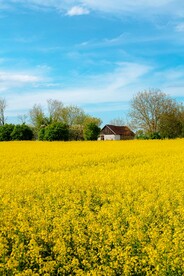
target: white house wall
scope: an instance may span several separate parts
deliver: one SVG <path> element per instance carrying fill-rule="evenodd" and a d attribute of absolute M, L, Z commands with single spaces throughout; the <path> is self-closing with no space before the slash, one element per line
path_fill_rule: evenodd
<path fill-rule="evenodd" d="M 108 134 L 110 135 L 104 135 L 104 140 L 120 140 L 120 135 L 112 135 Z"/>

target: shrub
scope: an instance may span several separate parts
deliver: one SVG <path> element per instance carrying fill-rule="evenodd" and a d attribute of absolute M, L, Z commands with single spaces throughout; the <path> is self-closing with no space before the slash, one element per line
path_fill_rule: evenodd
<path fill-rule="evenodd" d="M 14 126 L 14 128 L 11 134 L 11 139 L 14 140 L 20 141 L 21 140 L 32 140 L 33 136 L 33 132 L 31 128 L 25 124 L 24 123 L 21 125 L 19 124 Z"/>
<path fill-rule="evenodd" d="M 2 126 L 0 126 L 0 141 L 9 141 L 13 138 L 11 138 L 11 134 L 14 128 L 14 125 L 12 124 L 6 124 Z"/>
<path fill-rule="evenodd" d="M 67 141 L 69 137 L 69 127 L 67 125 L 60 122 L 56 122 L 46 127 L 45 129 L 40 132 L 40 138 L 47 141 Z"/>
<path fill-rule="evenodd" d="M 94 123 L 93 122 L 88 124 L 84 127 L 84 139 L 87 140 L 97 140 L 98 136 L 100 132 L 100 128 Z"/>
<path fill-rule="evenodd" d="M 45 132 L 45 128 L 41 128 L 39 131 L 38 136 L 38 140 L 43 141 L 44 140 Z"/>
<path fill-rule="evenodd" d="M 161 139 L 161 137 L 159 133 L 160 132 L 155 132 L 150 134 L 150 139 Z"/>

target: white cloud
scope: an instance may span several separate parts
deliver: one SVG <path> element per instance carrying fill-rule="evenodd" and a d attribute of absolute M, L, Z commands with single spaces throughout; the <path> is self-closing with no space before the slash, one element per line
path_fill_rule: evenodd
<path fill-rule="evenodd" d="M 79 15 L 89 13 L 89 10 L 97 11 L 114 14 L 136 14 L 138 13 L 140 17 L 146 17 L 148 18 L 150 14 L 158 15 L 163 14 L 167 15 L 184 16 L 184 0 L 141 0 L 137 1 L 133 0 L 76 0 L 62 0 L 64 1 L 58 0 L 9 0 L 9 6 L 10 6 L 16 3 L 20 3 L 29 8 L 48 9 L 55 9 L 66 14 L 67 12 L 71 15 Z M 7 2 L 7 0 L 1 0 L 0 5 L 4 6 Z"/>
<path fill-rule="evenodd" d="M 95 105 L 103 107 L 106 104 L 112 107 L 115 103 L 127 103 L 132 99 L 133 95 L 140 91 L 153 87 L 159 88 L 174 97 L 183 96 L 184 86 L 183 75 L 184 77 L 184 68 L 182 67 L 171 70 L 160 71 L 148 65 L 135 63 L 122 62 L 117 64 L 115 70 L 110 73 L 105 73 L 103 74 L 82 76 L 73 86 L 67 85 L 63 88 L 61 88 L 61 84 L 58 83 L 56 87 L 52 85 L 51 86 L 44 80 L 40 82 L 41 78 L 36 76 L 33 74 L 13 74 L 11 77 L 10 74 L 1 74 L 1 78 L 8 83 L 8 81 L 18 88 L 21 83 L 22 87 L 21 89 L 15 89 L 13 93 L 11 87 L 7 88 L 6 91 L 1 91 L 2 96 L 6 98 L 8 103 L 8 114 L 14 114 L 14 117 L 21 113 L 21 110 L 29 110 L 36 102 L 46 106 L 47 99 L 51 98 L 60 100 L 65 104 L 75 104 L 81 106 Z M 33 87 L 32 82 L 35 82 L 39 85 Z M 24 84 L 26 87 L 25 93 L 19 93 L 24 90 Z M 90 108 L 86 107 L 86 111 L 89 112 Z M 160 83 L 160 79 L 162 79 L 162 83 Z M 52 81 L 54 85 L 54 80 L 52 80 Z"/>
<path fill-rule="evenodd" d="M 17 89 L 21 89 L 25 87 L 34 87 L 39 86 L 45 82 L 49 81 L 49 78 L 46 77 L 47 71 L 50 70 L 46 67 L 42 66 L 37 66 L 34 70 L 20 71 L 4 70 L 0 70 L 0 84 L 1 82 L 0 90 L 1 94 L 6 92 L 6 94 Z"/>
<path fill-rule="evenodd" d="M 113 94 L 113 93 L 122 89 L 134 83 L 135 84 L 140 78 L 146 74 L 152 69 L 150 66 L 142 64 L 127 62 L 121 62 L 117 64 L 116 63 L 116 68 L 113 72 L 102 74 L 92 76 L 88 77 L 87 82 L 88 83 L 90 83 L 90 85 L 94 83 L 96 87 L 104 89 L 105 91 Z"/>
<path fill-rule="evenodd" d="M 97 10 L 102 12 L 119 13 L 132 13 L 134 14 L 141 11 L 140 16 L 145 16 L 147 15 L 143 12 L 146 11 L 152 14 L 165 14 L 170 13 L 174 14 L 181 15 L 183 14 L 182 9 L 184 6 L 183 0 L 141 0 L 137 1 L 133 0 L 100 0 L 102 1 L 96 0 L 83 0 L 82 3 L 86 5 L 88 7 L 94 10 Z"/>
<path fill-rule="evenodd" d="M 46 104 L 47 99 L 51 98 L 58 99 L 62 101 L 66 104 L 72 104 L 83 105 L 87 104 L 108 103 L 122 101 L 127 101 L 133 96 L 134 90 L 129 86 L 140 84 L 142 77 L 150 71 L 151 67 L 145 65 L 133 63 L 119 63 L 113 73 L 107 73 L 99 75 L 85 76 L 85 81 L 83 76 L 81 81 L 74 87 L 68 87 L 63 89 L 59 88 L 55 89 L 46 85 L 41 89 L 36 88 L 35 87 L 33 91 L 31 85 L 28 92 L 23 94 L 17 93 L 6 92 L 6 96 L 8 103 L 9 111 L 13 110 L 17 112 L 23 108 L 25 109 L 29 109 L 36 103 Z"/>
<path fill-rule="evenodd" d="M 21 73 L 14 73 L 13 71 L 13 73 L 2 71 L 0 71 L 0 81 L 2 82 L 6 82 L 27 83 L 37 82 L 41 80 L 39 77 L 32 75 L 25 74 Z"/>
<path fill-rule="evenodd" d="M 67 15 L 72 16 L 86 15 L 89 14 L 89 10 L 85 8 L 78 6 L 73 6 L 72 8 L 68 10 Z"/>

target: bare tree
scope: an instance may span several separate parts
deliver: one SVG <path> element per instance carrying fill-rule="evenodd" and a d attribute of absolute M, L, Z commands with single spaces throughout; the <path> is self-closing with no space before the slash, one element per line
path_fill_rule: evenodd
<path fill-rule="evenodd" d="M 36 129 L 38 129 L 43 125 L 47 124 L 47 120 L 44 113 L 42 108 L 41 105 L 39 105 L 35 104 L 31 110 L 30 109 L 29 114 L 30 120 L 32 124 L 35 128 Z"/>
<path fill-rule="evenodd" d="M 124 126 L 125 124 L 125 120 L 123 118 L 119 117 L 117 118 L 115 118 L 110 121 L 111 126 L 112 125 L 119 126 Z"/>
<path fill-rule="evenodd" d="M 28 115 L 24 114 L 20 114 L 22 115 L 18 115 L 18 120 L 19 120 L 21 124 L 25 124 L 28 117 Z"/>
<path fill-rule="evenodd" d="M 6 100 L 4 98 L 0 98 L 0 124 L 1 126 L 5 124 L 5 110 L 7 106 Z"/>
<path fill-rule="evenodd" d="M 48 101 L 47 99 L 48 111 L 48 118 L 50 123 L 57 122 L 62 122 L 63 120 L 63 104 L 62 102 L 57 100 L 49 99 Z"/>
<path fill-rule="evenodd" d="M 77 125 L 83 125 L 85 118 L 86 120 L 86 115 L 82 108 L 79 107 L 74 105 L 68 105 L 70 106 L 66 106 L 63 110 L 63 119 L 66 124 L 70 126 Z"/>
<path fill-rule="evenodd" d="M 158 89 L 150 89 L 150 90 L 137 93 L 134 97 L 131 102 L 131 109 L 129 115 L 131 119 L 131 125 L 132 125 L 134 129 L 141 129 L 145 131 L 145 132 L 154 133 L 159 131 L 159 122 L 160 118 L 163 113 L 172 109 L 175 104 L 175 101 L 171 99 L 168 95 L 162 92 Z"/>

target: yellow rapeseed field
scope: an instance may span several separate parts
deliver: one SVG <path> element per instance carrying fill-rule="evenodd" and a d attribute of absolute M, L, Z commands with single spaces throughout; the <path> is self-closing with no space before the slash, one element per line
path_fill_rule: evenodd
<path fill-rule="evenodd" d="M 184 275 L 184 138 L 175 140 L 145 141 L 53 142 L 0 142 L 0 148 L 0 275 L 49 275 L 170 275 Z"/>

